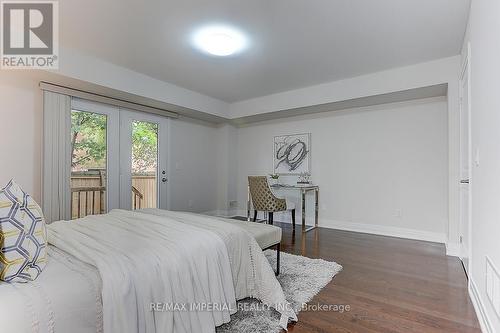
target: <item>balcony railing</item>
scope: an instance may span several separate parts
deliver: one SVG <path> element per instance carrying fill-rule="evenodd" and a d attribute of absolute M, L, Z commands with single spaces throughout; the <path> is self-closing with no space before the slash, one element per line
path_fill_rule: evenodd
<path fill-rule="evenodd" d="M 138 189 L 133 186 L 132 185 L 133 204 L 133 208 L 134 210 L 143 208 L 142 207 L 141 205 L 143 198 L 144 200 L 144 196 Z"/>
<path fill-rule="evenodd" d="M 72 199 L 72 218 L 78 218 L 83 217 L 87 215 L 94 215 L 101 214 L 105 213 L 105 191 L 106 189 L 103 185 L 98 187 L 76 187 L 71 189 Z"/>
<path fill-rule="evenodd" d="M 95 174 L 74 174 L 71 178 L 71 196 L 72 194 L 71 206 L 72 218 L 74 219 L 90 215 L 94 215 L 103 214 L 107 211 L 106 206 L 106 187 L 100 185 L 106 182 L 103 175 Z M 156 175 L 133 175 L 132 180 L 132 188 L 131 193 L 132 205 L 132 209 L 136 209 L 156 207 Z"/>

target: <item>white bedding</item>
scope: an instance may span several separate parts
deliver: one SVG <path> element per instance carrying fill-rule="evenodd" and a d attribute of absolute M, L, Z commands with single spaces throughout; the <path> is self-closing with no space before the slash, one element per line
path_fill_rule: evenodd
<path fill-rule="evenodd" d="M 104 332 L 215 332 L 215 327 L 229 321 L 230 314 L 234 312 L 236 299 L 255 297 L 276 308 L 282 315 L 280 323 L 285 327 L 288 320 L 297 320 L 296 316 L 290 308 L 269 264 L 254 239 L 243 230 L 219 219 L 193 214 L 154 210 L 135 212 L 116 210 L 106 215 L 89 217 L 73 222 L 56 222 L 49 226 L 49 242 L 73 257 L 51 247 L 49 264 L 39 279 L 29 285 L 14 285 L 0 284 L 0 299 L 15 299 L 18 307 L 0 305 L 0 323 L 17 324 L 22 321 L 24 327 L 15 326 L 14 332 L 100 332 L 104 324 Z M 152 302 L 166 303 L 230 305 L 230 308 L 218 306 L 209 310 L 152 312 L 150 308 Z M 101 294 L 104 307 L 100 308 Z M 72 319 L 78 319 L 69 326 Z"/>
<path fill-rule="evenodd" d="M 48 253 L 49 263 L 38 278 L 34 282 L 26 283 L 8 283 L 0 282 L 0 333 L 64 332 L 81 333 L 102 332 L 102 317 L 101 284 L 98 272 L 95 268 L 80 261 L 49 245 Z"/>

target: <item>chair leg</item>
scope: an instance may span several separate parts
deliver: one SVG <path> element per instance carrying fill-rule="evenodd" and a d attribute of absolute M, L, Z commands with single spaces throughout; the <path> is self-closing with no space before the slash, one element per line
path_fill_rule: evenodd
<path fill-rule="evenodd" d="M 273 212 L 269 212 L 269 224 L 273 225 Z"/>
<path fill-rule="evenodd" d="M 257 217 L 257 213 L 258 213 L 256 209 L 254 212 L 253 222 L 256 222 Z"/>
<path fill-rule="evenodd" d="M 295 212 L 296 212 L 294 208 L 291 212 L 292 218 L 293 230 L 295 230 L 295 221 L 296 223 Z"/>
<path fill-rule="evenodd" d="M 277 249 L 277 264 L 276 271 L 275 275 L 278 276 L 280 273 L 280 243 L 278 243 L 276 247 Z"/>

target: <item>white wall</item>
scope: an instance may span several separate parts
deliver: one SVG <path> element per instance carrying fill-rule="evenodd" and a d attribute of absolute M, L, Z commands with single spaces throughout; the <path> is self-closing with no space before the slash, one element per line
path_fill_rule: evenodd
<path fill-rule="evenodd" d="M 237 183 L 237 128 L 228 124 L 224 124 L 218 128 L 216 147 L 217 157 L 217 210 L 204 212 L 213 215 L 223 215 L 232 216 L 236 214 L 237 207 L 232 207 L 230 202 L 237 202 L 236 181 Z"/>
<path fill-rule="evenodd" d="M 170 131 L 170 160 L 169 164 L 170 174 L 169 184 L 170 204 L 170 209 L 177 210 L 200 212 L 212 211 L 216 209 L 217 205 L 218 181 L 217 149 L 218 128 L 212 125 L 197 121 L 187 119 L 171 120 Z"/>
<path fill-rule="evenodd" d="M 0 187 L 4 186 L 12 177 L 39 202 L 41 195 L 41 171 L 42 127 L 42 95 L 38 87 L 38 82 L 34 81 L 30 75 L 16 71 L 9 71 L 1 70 L 0 75 L 0 135 L 2 143 L 0 145 Z"/>
<path fill-rule="evenodd" d="M 472 155 L 474 160 L 472 168 L 471 186 L 472 194 L 472 219 L 470 283 L 471 296 L 477 308 L 478 316 L 485 332 L 500 332 L 500 316 L 495 314 L 491 303 L 486 296 L 485 275 L 486 259 L 487 255 L 495 267 L 500 271 L 500 117 L 500 86 L 499 82 L 500 66 L 500 41 L 498 32 L 500 31 L 500 2 L 496 0 L 472 1 L 469 23 L 469 30 L 465 38 L 464 47 L 470 40 L 471 48 L 471 113 L 472 135 Z"/>
<path fill-rule="evenodd" d="M 444 97 L 318 114 L 256 124 L 238 129 L 238 197 L 240 210 L 246 208 L 246 175 L 267 174 L 272 172 L 272 160 L 273 136 L 308 132 L 312 133 L 312 179 L 320 188 L 320 225 L 372 232 L 402 234 L 407 237 L 428 239 L 445 242 L 448 225 L 448 133 L 447 104 Z M 400 209 L 401 217 L 397 216 Z"/>

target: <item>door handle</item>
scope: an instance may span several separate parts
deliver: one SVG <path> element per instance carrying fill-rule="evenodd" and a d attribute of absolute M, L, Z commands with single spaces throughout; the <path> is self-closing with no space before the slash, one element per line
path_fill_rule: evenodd
<path fill-rule="evenodd" d="M 167 181 L 167 178 L 165 177 L 164 177 L 160 180 L 164 183 L 168 182 Z"/>
<path fill-rule="evenodd" d="M 459 181 L 461 182 L 459 183 L 464 184 L 469 184 L 469 179 L 464 179 Z"/>

